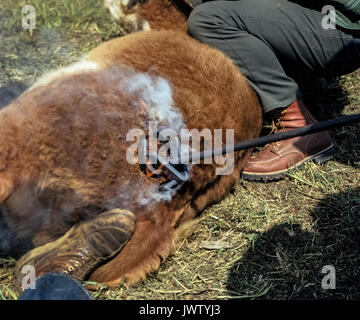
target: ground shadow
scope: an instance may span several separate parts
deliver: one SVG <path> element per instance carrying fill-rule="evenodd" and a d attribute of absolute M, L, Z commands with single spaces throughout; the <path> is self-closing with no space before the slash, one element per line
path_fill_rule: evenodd
<path fill-rule="evenodd" d="M 360 187 L 324 199 L 312 213 L 312 217 L 316 224 L 314 232 L 302 231 L 299 225 L 282 224 L 261 235 L 252 248 L 247 252 L 245 256 L 237 261 L 230 270 L 227 281 L 227 288 L 232 296 L 247 296 L 259 299 L 360 299 Z M 336 289 L 322 289 L 322 280 L 327 275 L 322 273 L 322 268 L 327 265 L 335 266 L 336 273 Z"/>
<path fill-rule="evenodd" d="M 348 112 L 351 104 L 348 94 L 344 89 L 340 82 L 340 78 L 328 78 L 326 81 L 326 85 L 324 88 L 320 88 L 319 84 L 314 85 L 310 80 L 304 88 L 304 95 L 306 103 L 313 114 L 319 121 L 334 119 L 343 115 L 344 111 Z M 336 129 L 330 130 L 330 134 L 334 144 L 335 148 L 334 160 L 341 163 L 355 167 L 358 167 L 359 159 L 358 154 L 358 150 L 360 150 L 360 141 L 358 138 L 360 134 L 360 123 L 357 124 Z M 360 112 L 360 110 L 357 106 L 357 110 L 352 110 L 352 112 Z"/>

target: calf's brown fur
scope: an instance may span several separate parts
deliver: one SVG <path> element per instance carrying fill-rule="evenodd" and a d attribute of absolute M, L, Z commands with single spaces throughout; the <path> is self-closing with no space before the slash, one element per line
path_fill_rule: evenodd
<path fill-rule="evenodd" d="M 192 5 L 190 1 L 184 0 L 135 0 L 131 1 L 123 0 L 104 0 L 105 6 L 123 29 L 129 33 L 141 30 L 172 30 L 186 32 L 187 30 L 187 19 L 192 9 Z"/>
<path fill-rule="evenodd" d="M 219 201 L 236 183 L 251 151 L 236 152 L 234 170 L 231 175 L 219 176 L 215 174 L 216 165 L 194 165 L 191 171 L 191 180 L 169 201 L 153 201 L 141 205 L 138 196 L 157 185 L 158 181 L 147 178 L 138 166 L 129 164 L 124 157 L 129 144 L 125 139 L 128 130 L 135 128 L 147 129 L 149 119 L 139 92 L 130 94 L 118 84 L 126 83 L 132 74 L 144 72 L 151 77 L 161 76 L 171 84 L 174 105 L 181 113 L 188 129 L 234 129 L 235 142 L 257 137 L 261 129 L 262 113 L 257 96 L 232 62 L 222 53 L 198 42 L 179 32 L 159 31 L 155 32 L 139 32 L 104 43 L 89 53 L 87 59 L 100 65 L 101 69 L 72 75 L 64 75 L 46 84 L 38 86 L 26 92 L 8 107 L 0 111 L 0 198 L 6 221 L 19 235 L 31 238 L 37 246 L 51 242 L 62 236 L 73 224 L 92 219 L 106 210 L 117 208 L 130 210 L 136 215 L 136 229 L 128 243 L 113 259 L 98 268 L 91 274 L 90 279 L 113 286 L 123 281 L 133 284 L 158 268 L 161 261 L 167 257 L 173 244 L 176 228 L 193 218 L 209 204 Z"/>

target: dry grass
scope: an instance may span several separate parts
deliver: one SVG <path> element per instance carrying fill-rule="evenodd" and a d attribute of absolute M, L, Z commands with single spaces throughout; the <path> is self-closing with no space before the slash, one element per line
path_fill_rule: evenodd
<path fill-rule="evenodd" d="M 99 286 L 91 293 L 98 299 L 330 299 L 360 299 L 360 263 L 360 138 L 360 125 L 335 130 L 331 132 L 336 145 L 335 159 L 321 166 L 310 163 L 303 168 L 290 173 L 284 180 L 268 184 L 240 181 L 232 193 L 221 202 L 207 209 L 201 217 L 194 233 L 180 244 L 155 274 L 150 275 L 145 281 L 131 288 L 124 286 L 111 290 L 104 286 Z M 4 105 L 32 82 L 38 75 L 51 68 L 74 61 L 78 56 L 105 40 L 123 34 L 121 30 L 112 22 L 103 8 L 101 0 L 81 1 L 77 0 L 25 1 L 38 9 L 38 29 L 31 34 L 20 27 L 20 8 L 24 1 L 2 0 L 0 4 L 0 21 L 0 67 L 0 104 Z M 360 73 L 354 73 L 339 79 L 331 79 L 329 93 L 313 104 L 314 115 L 323 120 L 341 115 L 360 112 Z M 15 284 L 13 270 L 15 262 L 13 258 L 7 257 L 0 260 L 0 299 L 15 299 L 19 292 Z M 336 290 L 323 290 L 320 285 L 324 275 L 321 271 L 324 265 L 334 265 L 337 273 Z"/>

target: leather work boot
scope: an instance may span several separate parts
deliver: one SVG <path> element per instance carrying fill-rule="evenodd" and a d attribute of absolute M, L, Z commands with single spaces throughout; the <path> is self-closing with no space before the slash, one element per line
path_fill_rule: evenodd
<path fill-rule="evenodd" d="M 67 274 L 78 280 L 83 280 L 102 262 L 112 257 L 120 251 L 131 237 L 135 229 L 135 216 L 131 211 L 116 209 L 115 210 L 107 211 L 90 220 L 82 222 L 74 226 L 63 236 L 57 240 L 36 248 L 32 250 L 21 258 L 16 265 L 16 272 L 20 285 L 25 275 L 22 270 L 24 266 L 30 266 L 34 267 L 36 277 L 52 272 L 63 273 Z"/>
<path fill-rule="evenodd" d="M 242 174 L 242 177 L 247 180 L 264 181 L 269 181 L 282 178 L 289 170 L 300 166 L 305 162 L 313 160 L 319 164 L 330 159 L 334 152 L 332 141 L 327 131 L 321 132 L 293 138 L 272 143 L 265 146 L 257 155 L 250 157 Z M 317 121 L 310 113 L 305 106 L 302 100 L 298 100 L 286 108 L 282 110 L 280 116 L 275 124 L 275 132 L 284 132 L 316 123 Z"/>

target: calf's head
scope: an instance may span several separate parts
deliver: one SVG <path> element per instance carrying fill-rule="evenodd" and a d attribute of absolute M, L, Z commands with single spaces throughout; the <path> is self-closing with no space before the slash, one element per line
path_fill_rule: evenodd
<path fill-rule="evenodd" d="M 105 7 L 110 13 L 121 27 L 127 32 L 130 33 L 142 30 L 177 30 L 186 31 L 187 27 L 187 18 L 192 9 L 192 4 L 187 0 L 104 0 Z"/>

